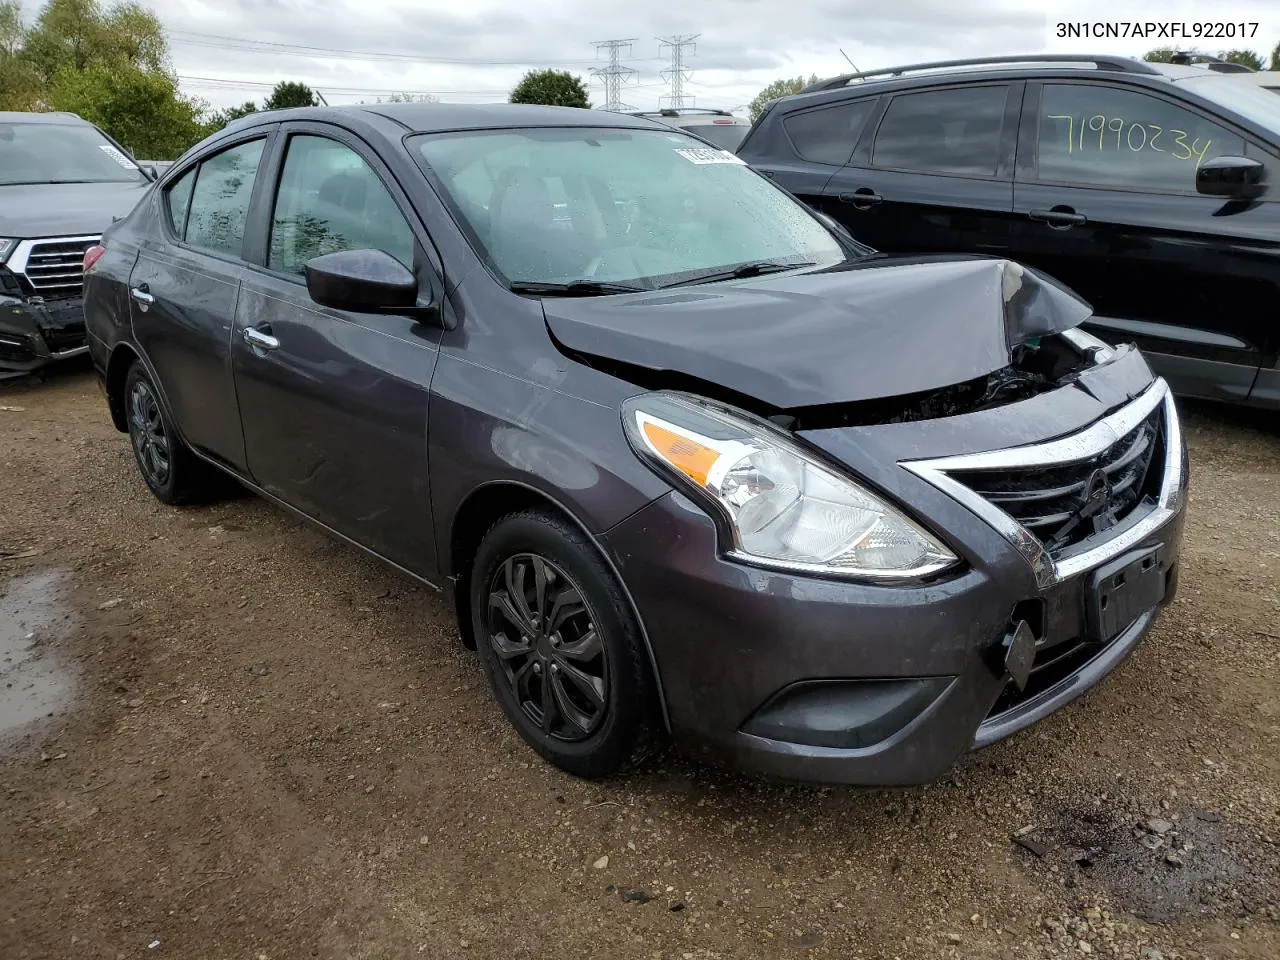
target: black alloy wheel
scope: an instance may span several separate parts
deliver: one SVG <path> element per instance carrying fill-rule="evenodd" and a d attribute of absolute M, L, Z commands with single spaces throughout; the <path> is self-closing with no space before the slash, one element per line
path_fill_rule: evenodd
<path fill-rule="evenodd" d="M 131 383 L 127 399 L 129 432 L 140 469 L 148 483 L 153 489 L 166 487 L 170 479 L 172 463 L 170 441 L 157 398 L 149 381 L 143 378 L 136 378 Z"/>
<path fill-rule="evenodd" d="M 626 592 L 596 543 L 564 515 L 549 509 L 527 509 L 499 518 L 480 540 L 466 577 L 470 624 L 496 700 L 521 737 L 543 757 L 571 775 L 590 778 L 606 777 L 636 766 L 660 747 L 665 738 L 656 678 L 646 642 Z"/>
<path fill-rule="evenodd" d="M 159 390 L 141 362 L 137 361 L 130 367 L 125 379 L 122 396 L 128 432 L 139 469 L 148 487 L 157 498 L 167 504 L 178 505 L 205 501 L 213 497 L 226 482 L 218 471 L 194 455 L 176 431 L 161 402 Z"/>
<path fill-rule="evenodd" d="M 568 742 L 584 740 L 597 730 L 604 719 L 609 690 L 609 663 L 591 612 L 578 585 L 559 565 L 533 553 L 518 553 L 506 559 L 494 572 L 489 588 L 488 639 L 515 701 L 532 722 L 549 737 Z"/>

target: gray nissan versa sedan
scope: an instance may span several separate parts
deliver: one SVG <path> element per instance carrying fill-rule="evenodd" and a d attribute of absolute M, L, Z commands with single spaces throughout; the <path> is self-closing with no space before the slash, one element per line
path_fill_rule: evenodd
<path fill-rule="evenodd" d="M 642 760 L 669 735 L 691 752 L 780 777 L 868 784 L 914 784 L 937 776 L 962 754 L 1021 730 L 1088 690 L 1131 652 L 1176 588 L 1187 466 L 1174 400 L 1132 346 L 1110 347 L 1078 329 L 1090 308 L 1053 281 L 1008 261 L 976 257 L 889 258 L 866 249 L 729 154 L 653 120 L 562 108 L 406 104 L 269 112 L 241 119 L 191 150 L 86 257 L 89 341 L 116 427 L 128 432 L 145 483 L 165 503 L 191 502 L 222 472 L 452 597 L 465 642 L 480 649 L 498 704 L 539 754 L 577 776 L 604 776 Z"/>

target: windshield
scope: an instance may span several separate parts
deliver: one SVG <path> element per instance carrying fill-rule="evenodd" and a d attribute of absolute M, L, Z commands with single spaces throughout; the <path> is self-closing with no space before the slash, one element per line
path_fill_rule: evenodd
<path fill-rule="evenodd" d="M 689 132 L 693 133 L 726 150 L 735 151 L 745 137 L 750 125 L 743 123 L 713 123 L 698 124 L 689 128 Z"/>
<path fill-rule="evenodd" d="M 1207 74 L 1206 76 L 1186 79 L 1179 82 L 1196 93 L 1264 127 L 1280 139 L 1280 97 L 1275 92 L 1226 75 Z"/>
<path fill-rule="evenodd" d="M 615 283 L 651 289 L 748 264 L 831 266 L 846 259 L 842 248 L 830 232 L 800 204 L 751 171 L 735 155 L 712 148 L 677 131 L 576 128 L 537 128 L 424 135 L 413 144 L 496 267 L 511 284 Z"/>
<path fill-rule="evenodd" d="M 146 180 L 138 167 L 95 128 L 89 125 L 45 123 L 0 123 L 0 185 L 95 182 L 141 182 Z"/>

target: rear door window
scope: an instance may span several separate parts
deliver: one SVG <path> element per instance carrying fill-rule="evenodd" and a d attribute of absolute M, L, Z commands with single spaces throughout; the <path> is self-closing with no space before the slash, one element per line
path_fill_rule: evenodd
<path fill-rule="evenodd" d="M 239 257 L 253 188 L 265 141 L 258 139 L 234 146 L 201 162 L 190 202 L 185 239 L 190 245 L 209 251 Z"/>
<path fill-rule="evenodd" d="M 1141 92 L 1099 84 L 1045 84 L 1042 91 L 1037 128 L 1037 179 L 1070 184 L 1194 193 L 1196 170 L 1205 161 L 1223 155 L 1241 156 L 1245 151 L 1244 139 L 1176 104 Z"/>
<path fill-rule="evenodd" d="M 179 237 L 183 237 L 185 232 L 188 212 L 193 188 L 196 177 L 197 168 L 193 167 L 165 190 L 168 215 L 174 233 Z"/>
<path fill-rule="evenodd" d="M 798 154 L 804 159 L 827 164 L 842 165 L 848 161 L 863 127 L 870 116 L 876 102 L 875 98 L 868 100 L 854 101 L 792 114 L 783 119 L 783 126 Z"/>
<path fill-rule="evenodd" d="M 878 128 L 873 148 L 872 162 L 874 166 L 920 172 L 987 177 L 995 176 L 999 156 L 1008 85 L 986 85 L 895 95 Z"/>

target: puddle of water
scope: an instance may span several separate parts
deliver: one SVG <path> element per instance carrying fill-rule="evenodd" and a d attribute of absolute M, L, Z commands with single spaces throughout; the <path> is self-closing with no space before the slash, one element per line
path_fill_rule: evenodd
<path fill-rule="evenodd" d="M 74 693 L 74 677 L 56 655 L 52 643 L 67 631 L 72 619 L 72 609 L 67 596 L 71 576 L 64 570 L 51 570 L 9 580 L 0 596 L 0 746 L 7 745 L 30 730 L 33 724 L 67 708 Z"/>

